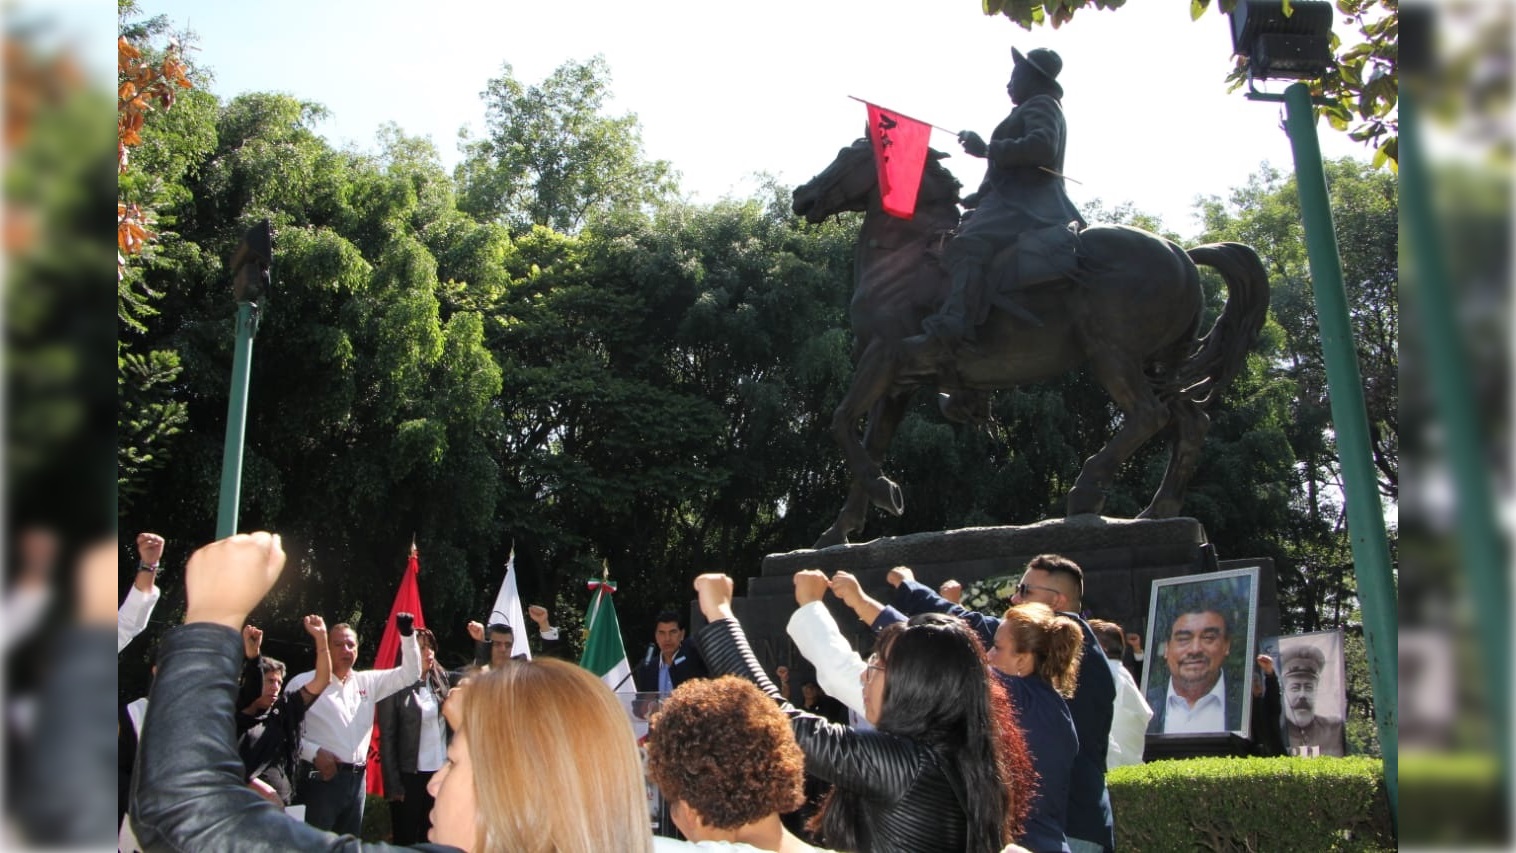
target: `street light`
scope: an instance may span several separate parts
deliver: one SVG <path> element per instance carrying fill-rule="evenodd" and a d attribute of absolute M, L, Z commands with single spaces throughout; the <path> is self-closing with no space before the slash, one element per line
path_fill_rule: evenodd
<path fill-rule="evenodd" d="M 1307 83 L 1293 82 L 1282 95 L 1259 92 L 1252 86 L 1254 80 L 1280 79 L 1311 80 L 1320 78 L 1333 64 L 1330 47 L 1333 10 L 1331 2 L 1294 0 L 1287 16 L 1281 0 L 1241 0 L 1230 14 L 1234 52 L 1248 58 L 1249 100 L 1282 101 L 1286 104 L 1286 130 L 1292 145 L 1305 239 L 1328 383 L 1332 424 L 1337 440 L 1352 553 L 1374 693 L 1374 710 L 1392 821 L 1398 814 L 1398 636 L 1396 596 L 1384 520 L 1373 463 L 1367 415 L 1316 128 L 1316 117 Z"/>
<path fill-rule="evenodd" d="M 271 289 L 272 235 L 269 221 L 265 219 L 249 229 L 233 254 L 231 261 L 233 294 L 237 304 L 236 331 L 219 497 L 216 536 L 221 540 L 236 533 L 240 495 L 240 485 L 253 338 L 258 327 L 261 305 Z"/>
<path fill-rule="evenodd" d="M 1249 58 L 1248 69 L 1249 79 L 1317 79 L 1334 63 L 1331 48 L 1332 3 L 1321 0 L 1298 0 L 1290 4 L 1290 14 L 1286 15 L 1283 3 L 1278 0 L 1240 0 L 1229 14 L 1234 54 Z"/>

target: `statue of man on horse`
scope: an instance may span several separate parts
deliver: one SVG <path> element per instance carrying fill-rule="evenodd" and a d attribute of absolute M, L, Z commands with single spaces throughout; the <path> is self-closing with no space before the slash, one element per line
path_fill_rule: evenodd
<path fill-rule="evenodd" d="M 1063 173 L 1068 128 L 1061 107 L 1063 88 L 1056 80 L 1064 65 L 1059 54 L 1040 47 L 1024 54 L 1012 47 L 1013 70 L 1006 89 L 1015 108 L 993 131 L 988 144 L 974 131 L 963 131 L 957 136 L 967 154 L 987 160 L 986 173 L 979 189 L 961 202 L 970 210 L 948 247 L 944 260 L 951 274 L 951 292 L 938 312 L 924 320 L 924 329 L 943 357 L 949 356 L 962 341 L 975 341 L 975 330 L 987 318 L 992 302 L 1035 326 L 1042 321 L 1019 303 L 1013 291 L 1064 277 L 1074 271 L 1078 231 L 1087 225 L 1065 191 Z M 1012 244 L 1018 245 L 1017 261 L 990 278 L 988 267 L 996 252 Z"/>
<path fill-rule="evenodd" d="M 831 165 L 794 191 L 793 211 L 814 223 L 844 210 L 862 212 L 849 317 L 855 340 L 853 381 L 832 415 L 832 431 L 847 461 L 852 483 L 843 507 L 815 547 L 845 543 L 862 530 L 870 506 L 898 516 L 904 511 L 904 492 L 883 471 L 886 452 L 914 393 L 921 387 L 936 388 L 943 413 L 955 420 L 980 416 L 992 391 L 1053 378 L 1083 365 L 1122 415 L 1108 443 L 1086 460 L 1066 497 L 1067 516 L 1099 515 L 1117 470 L 1143 443 L 1162 433 L 1170 436 L 1170 459 L 1152 500 L 1139 517 L 1168 518 L 1179 513 L 1185 485 L 1197 468 L 1209 419 L 1205 410 L 1241 369 L 1266 316 L 1270 282 L 1255 251 L 1236 242 L 1184 248 L 1158 235 L 1125 225 L 1086 224 L 1064 192 L 1063 163 L 1067 130 L 1061 110 L 1061 58 L 1051 50 L 1013 51 L 1014 66 L 1008 89 L 1015 107 L 987 142 L 967 131 L 958 137 L 967 153 L 988 160 L 985 181 L 959 211 L 959 183 L 939 161 L 947 155 L 929 151 L 910 220 L 884 212 L 871 140 L 862 138 L 841 150 Z M 1229 296 L 1208 330 L 1202 329 L 1207 313 L 1197 263 L 1217 270 Z M 956 234 L 942 251 L 942 234 L 956 228 Z"/>

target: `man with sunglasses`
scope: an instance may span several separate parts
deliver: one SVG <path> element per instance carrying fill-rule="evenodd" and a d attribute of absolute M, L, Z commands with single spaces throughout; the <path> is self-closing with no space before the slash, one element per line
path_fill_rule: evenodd
<path fill-rule="evenodd" d="M 1116 685 L 1096 635 L 1082 616 L 1083 570 L 1072 560 L 1059 554 L 1040 554 L 1028 562 L 1011 600 L 1014 605 L 1037 601 L 1078 622 L 1085 637 L 1075 695 L 1067 702 L 1080 743 L 1070 779 L 1066 826 L 1067 840 L 1072 853 L 1114 850 L 1114 825 L 1105 778 L 1109 734 L 1113 719 Z M 987 650 L 991 648 L 1002 618 L 972 611 L 946 600 L 929 587 L 915 581 L 911 568 L 902 566 L 891 570 L 886 578 L 896 590 L 893 606 L 906 615 L 928 612 L 949 613 L 965 620 L 979 635 Z"/>

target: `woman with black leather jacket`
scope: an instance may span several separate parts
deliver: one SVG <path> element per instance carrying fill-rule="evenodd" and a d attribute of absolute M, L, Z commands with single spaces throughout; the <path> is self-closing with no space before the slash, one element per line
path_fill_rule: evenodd
<path fill-rule="evenodd" d="M 1028 795 L 1011 780 L 1031 778 L 1025 752 L 1011 749 L 1011 713 L 1002 688 L 991 677 L 981 644 L 961 623 L 904 626 L 881 633 L 863 676 L 865 714 L 875 731 L 858 731 L 789 706 L 763 672 L 731 610 L 733 580 L 721 574 L 706 574 L 694 581 L 707 624 L 696 634 L 696 642 L 712 673 L 739 675 L 754 682 L 789 714 L 794 734 L 806 756 L 807 771 L 835 785 L 817 820 L 824 843 L 833 848 L 875 853 L 949 851 L 996 853 L 1018 836 Z"/>
<path fill-rule="evenodd" d="M 427 628 L 415 628 L 421 655 L 421 677 L 408 688 L 383 699 L 376 706 L 385 800 L 389 803 L 394 843 L 409 845 L 426 839 L 431 826 L 430 814 L 434 800 L 426 789 L 433 774 L 445 761 L 448 737 L 442 707 L 453 681 L 436 660 L 436 638 Z"/>

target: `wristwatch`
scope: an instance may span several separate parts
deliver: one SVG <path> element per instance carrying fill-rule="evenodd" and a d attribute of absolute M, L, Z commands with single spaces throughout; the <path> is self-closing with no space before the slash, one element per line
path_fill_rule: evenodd
<path fill-rule="evenodd" d="M 137 572 L 150 572 L 155 574 L 158 570 L 158 565 L 154 564 L 151 565 L 144 562 L 139 562 Z"/>

